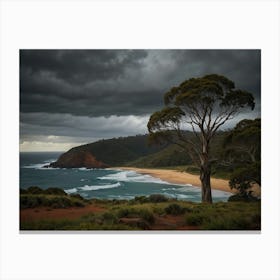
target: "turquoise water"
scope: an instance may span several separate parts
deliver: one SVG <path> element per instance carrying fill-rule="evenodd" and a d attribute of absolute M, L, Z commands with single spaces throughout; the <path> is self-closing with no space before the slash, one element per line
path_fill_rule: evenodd
<path fill-rule="evenodd" d="M 77 193 L 86 198 L 119 199 L 132 199 L 136 196 L 146 196 L 157 193 L 182 200 L 201 202 L 201 189 L 188 184 L 175 185 L 150 176 L 137 173 L 133 171 L 114 170 L 106 169 L 90 169 L 80 168 L 70 169 L 48 168 L 43 168 L 44 165 L 56 160 L 61 153 L 56 153 L 20 153 L 20 188 L 27 188 L 30 186 L 38 186 L 44 189 L 51 187 L 55 187 L 63 189 L 68 193 Z M 231 194 L 226 192 L 212 190 L 213 201 L 226 201 Z"/>

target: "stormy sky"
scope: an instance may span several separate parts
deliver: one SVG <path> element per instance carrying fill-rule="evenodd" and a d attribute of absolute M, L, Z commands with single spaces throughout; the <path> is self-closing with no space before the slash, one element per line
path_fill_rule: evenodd
<path fill-rule="evenodd" d="M 234 81 L 236 87 L 250 92 L 255 96 L 256 106 L 255 110 L 242 113 L 234 120 L 222 128 L 232 127 L 239 119 L 260 117 L 261 54 L 259 50 L 20 50 L 20 151 L 64 151 L 74 146 L 102 139 L 147 133 L 146 127 L 150 114 L 163 107 L 163 96 L 166 91 L 187 79 L 213 73 L 223 75 Z"/>

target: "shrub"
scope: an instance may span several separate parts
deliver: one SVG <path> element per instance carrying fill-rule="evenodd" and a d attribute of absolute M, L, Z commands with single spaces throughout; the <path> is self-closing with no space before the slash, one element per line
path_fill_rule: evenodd
<path fill-rule="evenodd" d="M 29 187 L 26 191 L 26 193 L 31 194 L 43 194 L 44 192 L 44 190 L 43 190 L 37 186 L 33 186 Z"/>
<path fill-rule="evenodd" d="M 135 218 L 139 217 L 150 223 L 153 223 L 154 221 L 154 217 L 153 213 L 149 210 L 144 208 L 138 208 L 130 207 L 132 208 L 124 207 L 118 210 L 117 216 L 120 218 L 126 217 L 129 218 Z"/>
<path fill-rule="evenodd" d="M 114 213 L 110 212 L 106 212 L 102 214 L 102 217 L 103 223 L 109 224 L 113 224 L 117 223 L 118 220 L 116 215 Z"/>
<path fill-rule="evenodd" d="M 204 223 L 205 224 L 201 227 L 204 229 L 211 230 L 243 230 L 250 229 L 251 225 L 250 221 L 246 218 L 237 216 L 232 216 L 226 217 L 220 216 L 222 217 L 215 217 L 214 219 L 210 219 Z"/>
<path fill-rule="evenodd" d="M 143 204 L 141 203 L 145 203 L 149 202 L 149 198 L 145 196 L 138 196 L 134 198 L 134 201 Z"/>
<path fill-rule="evenodd" d="M 202 224 L 205 218 L 205 216 L 199 213 L 190 213 L 189 215 L 188 213 L 185 219 L 186 224 L 189 225 L 198 226 Z"/>
<path fill-rule="evenodd" d="M 56 188 L 52 187 L 50 188 L 49 188 L 43 191 L 44 194 L 48 194 L 59 195 L 67 195 L 64 190 L 63 190 L 59 188 Z"/>
<path fill-rule="evenodd" d="M 184 213 L 185 211 L 186 210 L 179 205 L 180 204 L 173 203 L 169 205 L 164 209 L 167 214 L 175 215 L 179 215 Z"/>
<path fill-rule="evenodd" d="M 148 199 L 150 203 L 151 202 L 156 203 L 163 202 L 167 202 L 168 200 L 169 199 L 165 196 L 161 194 L 154 194 L 150 195 Z"/>
<path fill-rule="evenodd" d="M 238 193 L 240 194 L 233 195 L 228 198 L 228 201 L 231 202 L 241 201 L 246 202 L 258 201 L 259 199 L 255 197 L 250 194 L 244 193 Z"/>
<path fill-rule="evenodd" d="M 79 194 L 71 194 L 69 196 L 72 198 L 74 198 L 84 201 L 86 200 Z"/>
<path fill-rule="evenodd" d="M 82 200 L 75 198 L 71 198 L 67 196 L 42 195 L 26 194 L 28 195 L 21 195 L 20 198 L 20 207 L 21 209 L 38 207 L 42 206 L 56 208 L 81 207 L 85 206 L 85 204 Z"/>

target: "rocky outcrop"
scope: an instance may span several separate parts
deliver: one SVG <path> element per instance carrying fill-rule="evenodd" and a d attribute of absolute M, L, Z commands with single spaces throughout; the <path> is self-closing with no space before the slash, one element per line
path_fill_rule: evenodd
<path fill-rule="evenodd" d="M 99 161 L 88 151 L 79 151 L 81 150 L 75 151 L 71 151 L 71 150 L 61 155 L 56 162 L 49 163 L 51 164 L 47 166 L 45 166 L 46 168 L 50 167 L 61 168 L 79 168 L 83 167 L 88 168 L 105 168 L 109 167 L 109 166 L 101 161 Z"/>

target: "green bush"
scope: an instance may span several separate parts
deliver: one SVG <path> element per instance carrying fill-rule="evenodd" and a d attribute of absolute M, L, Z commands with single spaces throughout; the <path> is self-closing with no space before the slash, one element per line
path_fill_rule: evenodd
<path fill-rule="evenodd" d="M 210 219 L 205 222 L 202 227 L 202 229 L 211 230 L 244 230 L 251 229 L 251 224 L 249 219 L 245 217 L 235 216 L 230 216 L 226 217 L 220 216 L 222 217 L 215 217 L 214 219 Z"/>
<path fill-rule="evenodd" d="M 85 206 L 85 202 L 79 199 L 66 196 L 43 195 L 36 195 L 25 194 L 20 196 L 20 208 L 22 209 L 38 207 L 42 207 L 61 208 L 77 207 L 81 207 Z"/>
<path fill-rule="evenodd" d="M 156 203 L 163 202 L 167 202 L 169 199 L 165 196 L 161 194 L 153 194 L 151 195 L 150 195 L 148 199 L 150 203 L 151 202 Z"/>
<path fill-rule="evenodd" d="M 45 191 L 40 188 L 36 186 L 32 186 L 30 187 L 26 190 L 26 193 L 31 194 L 43 194 L 44 192 Z"/>
<path fill-rule="evenodd" d="M 59 188 L 56 188 L 52 187 L 50 188 L 49 188 L 43 191 L 44 194 L 48 194 L 59 195 L 67 195 L 64 190 L 63 190 Z"/>
<path fill-rule="evenodd" d="M 134 202 L 140 203 L 143 204 L 141 203 L 145 203 L 149 202 L 149 198 L 145 196 L 138 196 L 134 198 Z"/>
<path fill-rule="evenodd" d="M 203 222 L 205 220 L 205 216 L 199 213 L 191 213 L 187 214 L 187 215 L 185 219 L 186 224 L 189 225 L 196 226 L 200 226 Z"/>
<path fill-rule="evenodd" d="M 238 193 L 240 194 L 233 195 L 228 198 L 228 201 L 231 202 L 235 202 L 240 201 L 247 202 L 258 201 L 259 199 L 247 193 Z"/>
<path fill-rule="evenodd" d="M 102 214 L 102 217 L 103 223 L 108 224 L 116 224 L 118 222 L 118 218 L 117 217 L 114 213 L 110 212 L 106 212 Z"/>
<path fill-rule="evenodd" d="M 86 200 L 79 194 L 71 194 L 69 196 L 72 198 L 74 198 L 84 201 Z"/>
<path fill-rule="evenodd" d="M 174 203 L 173 203 L 169 205 L 164 209 L 167 214 L 175 215 L 179 215 L 185 213 L 186 210 L 178 204 Z"/>
<path fill-rule="evenodd" d="M 122 207 L 122 208 L 118 210 L 117 214 L 118 218 L 124 218 L 122 217 L 133 218 L 137 218 L 139 217 L 146 221 L 150 223 L 154 223 L 154 217 L 153 212 L 149 210 L 144 208 L 126 207 Z"/>

